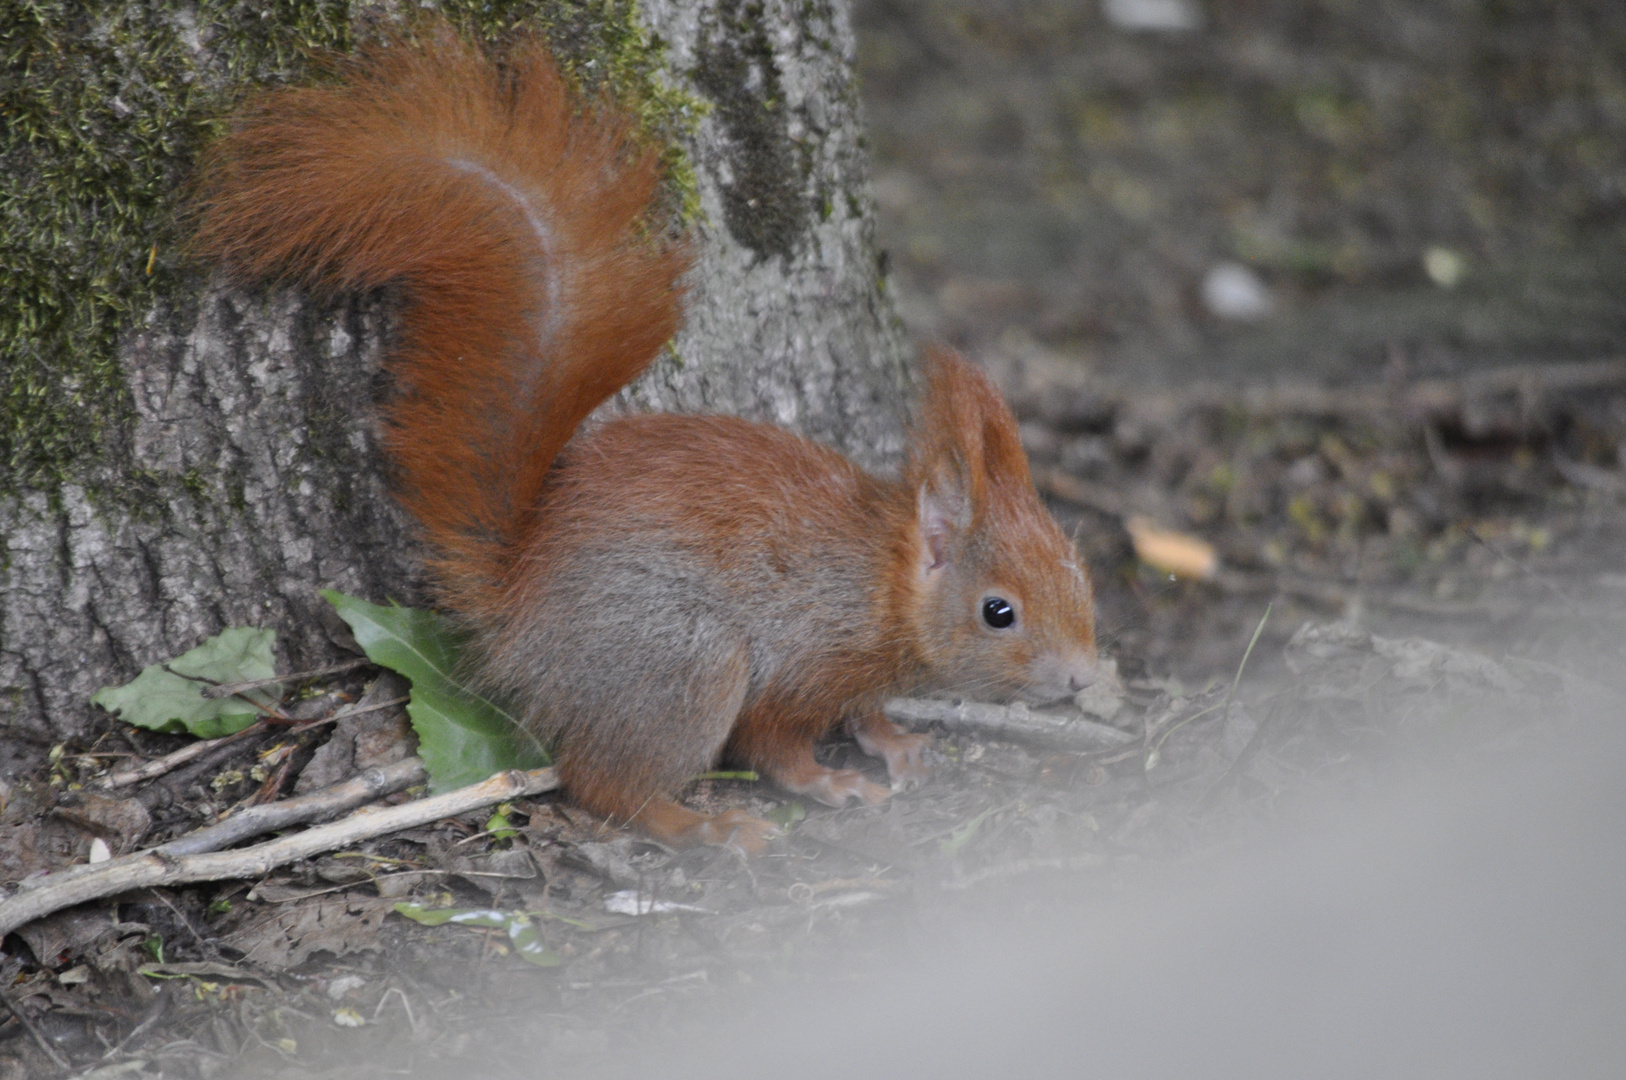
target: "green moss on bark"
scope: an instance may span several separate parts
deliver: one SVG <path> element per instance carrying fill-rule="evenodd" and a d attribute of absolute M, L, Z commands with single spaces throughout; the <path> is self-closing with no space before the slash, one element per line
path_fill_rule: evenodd
<path fill-rule="evenodd" d="M 194 158 L 241 95 L 257 87 L 311 77 L 321 53 L 346 49 L 394 17 L 395 9 L 337 0 L 85 2 L 0 0 L 0 308 L 0 493 L 56 488 L 105 464 L 111 433 L 128 423 L 134 412 L 115 351 L 120 338 L 165 299 L 179 303 L 203 285 L 182 257 L 179 215 Z M 592 92 L 604 89 L 637 110 L 650 137 L 666 140 L 693 127 L 698 102 L 660 81 L 663 43 L 642 31 L 630 0 L 450 0 L 441 7 L 466 33 L 493 42 L 534 25 L 554 42 L 565 68 Z M 673 154 L 674 197 L 692 209 L 695 186 L 686 162 Z"/>
<path fill-rule="evenodd" d="M 722 187 L 724 218 L 732 236 L 762 259 L 778 257 L 789 261 L 812 224 L 817 204 L 804 190 L 813 167 L 807 149 L 790 138 L 782 82 L 761 4 L 744 0 L 724 0 L 717 13 L 722 32 L 703 40 L 695 73 L 696 83 L 717 102 L 718 115 L 734 150 L 734 180 Z"/>

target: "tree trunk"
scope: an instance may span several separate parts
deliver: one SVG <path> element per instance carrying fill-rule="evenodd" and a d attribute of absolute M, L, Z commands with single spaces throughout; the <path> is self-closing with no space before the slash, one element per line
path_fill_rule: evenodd
<path fill-rule="evenodd" d="M 193 292 L 161 298 L 122 331 L 115 356 L 132 408 L 100 437 L 97 454 L 64 470 L 57 483 L 0 492 L 0 732 L 0 776 L 19 756 L 106 722 L 87 702 L 96 688 L 130 679 L 142 666 L 174 656 L 229 625 L 274 626 L 284 663 L 298 670 L 333 657 L 321 587 L 410 603 L 420 598 L 414 529 L 393 504 L 376 454 L 371 403 L 378 396 L 378 358 L 390 323 L 387 299 L 370 296 L 325 306 L 292 291 L 236 292 L 193 275 Z M 701 212 L 687 321 L 670 354 L 626 395 L 637 408 L 734 413 L 775 422 L 835 445 L 870 466 L 885 467 L 897 458 L 910 371 L 907 350 L 883 287 L 874 243 L 852 67 L 853 39 L 845 6 L 838 2 L 646 0 L 636 17 L 664 44 L 666 78 L 711 105 L 684 148 L 696 174 Z"/>

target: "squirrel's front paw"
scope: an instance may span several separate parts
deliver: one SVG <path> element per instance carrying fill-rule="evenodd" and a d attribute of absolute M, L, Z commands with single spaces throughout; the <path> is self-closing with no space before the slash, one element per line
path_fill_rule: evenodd
<path fill-rule="evenodd" d="M 882 753 L 894 791 L 910 790 L 920 786 L 929 778 L 930 770 L 924 761 L 924 751 L 932 742 L 930 735 L 906 734 L 898 737 L 885 748 Z"/>
<path fill-rule="evenodd" d="M 894 791 L 910 790 L 923 784 L 931 772 L 924 761 L 924 752 L 933 742 L 929 735 L 910 733 L 885 720 L 873 718 L 870 722 L 857 728 L 854 733 L 861 748 L 868 754 L 882 758 L 885 762 Z"/>
<path fill-rule="evenodd" d="M 799 793 L 807 795 L 829 806 L 842 807 L 855 799 L 866 805 L 873 805 L 888 799 L 891 793 L 889 789 L 871 781 L 862 773 L 856 770 L 825 770 L 820 775 L 797 789 Z"/>

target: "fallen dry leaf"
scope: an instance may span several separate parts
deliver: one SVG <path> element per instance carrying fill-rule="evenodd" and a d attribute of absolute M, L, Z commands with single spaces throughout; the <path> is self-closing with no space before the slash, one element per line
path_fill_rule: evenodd
<path fill-rule="evenodd" d="M 246 953 L 243 960 L 264 968 L 281 970 L 298 966 L 316 952 L 326 952 L 338 957 L 357 952 L 380 950 L 379 927 L 385 915 L 392 910 L 392 900 L 340 895 L 284 904 L 252 916 L 249 922 L 221 938 L 224 944 Z"/>
<path fill-rule="evenodd" d="M 82 829 L 94 837 L 103 840 L 112 853 L 122 854 L 134 849 L 151 828 L 151 817 L 145 806 L 137 798 L 122 798 L 82 790 L 67 793 L 54 812 L 57 817 Z"/>
<path fill-rule="evenodd" d="M 1137 558 L 1151 567 L 1181 577 L 1200 580 L 1211 579 L 1218 570 L 1219 561 L 1214 546 L 1191 535 L 1163 528 L 1148 518 L 1136 515 L 1125 522 Z"/>

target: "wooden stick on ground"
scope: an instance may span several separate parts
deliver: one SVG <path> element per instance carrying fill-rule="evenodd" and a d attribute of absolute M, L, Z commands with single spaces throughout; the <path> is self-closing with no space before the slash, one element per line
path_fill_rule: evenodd
<path fill-rule="evenodd" d="M 413 757 L 382 767 L 370 768 L 351 778 L 311 794 L 250 807 L 214 825 L 194 831 L 153 850 L 158 854 L 174 857 L 222 850 L 241 840 L 292 826 L 331 817 L 420 783 L 428 777 L 422 759 Z"/>
<path fill-rule="evenodd" d="M 265 721 L 259 720 L 230 735 L 193 742 L 172 753 L 136 766 L 116 771 L 96 781 L 97 786 L 109 790 L 114 790 L 163 775 L 224 745 L 249 739 L 264 733 L 269 728 Z"/>
<path fill-rule="evenodd" d="M 559 787 L 553 769 L 501 772 L 481 782 L 455 791 L 393 807 L 355 813 L 343 819 L 240 850 L 174 856 L 159 849 L 133 854 L 85 869 L 49 875 L 17 895 L 0 903 L 0 937 L 34 920 L 74 905 L 135 889 L 195 882 L 260 877 L 278 866 L 373 838 L 527 795 L 539 794 Z"/>
<path fill-rule="evenodd" d="M 1516 365 L 1453 378 L 1428 378 L 1398 385 L 1372 384 L 1328 387 L 1316 384 L 1238 387 L 1219 383 L 1199 383 L 1169 390 L 1120 387 L 1114 391 L 1092 386 L 1092 395 L 1154 415 L 1174 417 L 1191 408 L 1238 408 L 1252 417 L 1315 416 L 1358 418 L 1386 415 L 1417 421 L 1452 418 L 1474 402 L 1501 395 L 1515 395 L 1533 405 L 1545 395 L 1601 392 L 1626 387 L 1626 359 L 1614 358 L 1604 360 Z"/>
<path fill-rule="evenodd" d="M 900 698 L 892 698 L 882 705 L 885 715 L 907 727 L 918 729 L 936 723 L 954 733 L 1026 743 L 1053 750 L 1094 751 L 1117 748 L 1137 741 L 1137 737 L 1114 727 L 1088 720 L 1076 712 L 1059 715 L 1033 712 L 1021 704 L 1006 706 L 979 702 Z"/>
<path fill-rule="evenodd" d="M 3 1004 L 51 1061 L 60 1068 L 66 1070 L 71 1068 L 71 1063 L 45 1036 L 27 1012 L 11 1000 L 10 996 L 0 990 L 0 1004 Z"/>
<path fill-rule="evenodd" d="M 146 762 L 141 765 L 114 772 L 96 781 L 97 785 L 108 790 L 114 790 L 163 775 L 228 743 L 248 739 L 264 733 L 272 726 L 265 721 L 261 720 L 231 735 L 192 743 L 171 754 Z M 411 698 L 402 696 L 387 701 L 344 707 L 329 715 L 282 728 L 286 734 L 297 734 L 316 726 L 406 703 Z"/>
<path fill-rule="evenodd" d="M 341 673 L 373 664 L 371 660 L 364 658 L 358 658 L 307 671 L 236 683 L 206 686 L 200 690 L 201 696 L 207 699 L 220 699 L 255 689 L 289 683 L 297 683 L 323 676 Z"/>
<path fill-rule="evenodd" d="M 133 853 L 113 863 L 75 865 L 57 870 L 44 882 L 54 886 L 69 880 L 98 873 L 120 863 L 152 854 L 167 858 L 222 850 L 237 842 L 294 825 L 325 819 L 407 788 L 426 779 L 427 773 L 421 759 L 415 757 L 366 771 L 315 793 L 276 802 L 252 806 L 211 826 L 204 827 L 145 852 Z"/>

